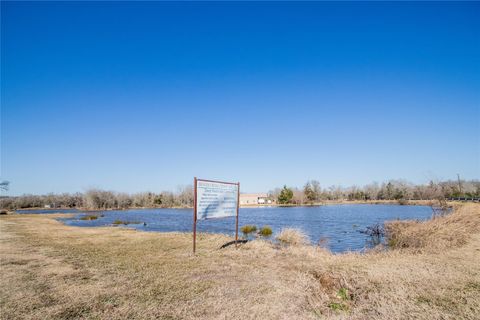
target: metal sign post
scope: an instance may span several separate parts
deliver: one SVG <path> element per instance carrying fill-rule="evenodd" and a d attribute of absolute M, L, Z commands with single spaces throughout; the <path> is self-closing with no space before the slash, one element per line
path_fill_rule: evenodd
<path fill-rule="evenodd" d="M 193 227 L 193 254 L 195 254 L 196 248 L 196 231 L 197 213 L 197 179 L 198 178 L 194 177 L 194 208 Z"/>
<path fill-rule="evenodd" d="M 237 192 L 237 197 L 236 214 L 236 224 L 235 241 L 235 247 L 237 247 L 238 243 L 238 233 L 239 215 L 239 205 L 240 187 L 240 182 L 237 182 L 237 187 L 238 185 Z"/>
<path fill-rule="evenodd" d="M 212 180 L 198 179 L 195 176 L 194 181 L 194 191 L 193 230 L 193 252 L 195 255 L 196 249 L 196 227 L 198 219 L 206 219 L 230 217 L 235 216 L 236 220 L 235 225 L 235 245 L 237 246 L 238 238 L 239 208 L 240 183 L 225 182 Z"/>

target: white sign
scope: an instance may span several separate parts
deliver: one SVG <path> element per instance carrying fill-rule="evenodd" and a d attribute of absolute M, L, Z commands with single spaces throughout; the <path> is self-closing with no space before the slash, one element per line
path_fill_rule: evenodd
<path fill-rule="evenodd" d="M 197 180 L 197 201 L 196 205 L 197 215 L 197 219 L 221 218 L 226 217 L 236 216 L 237 212 L 238 196 L 238 184 L 216 182 Z"/>

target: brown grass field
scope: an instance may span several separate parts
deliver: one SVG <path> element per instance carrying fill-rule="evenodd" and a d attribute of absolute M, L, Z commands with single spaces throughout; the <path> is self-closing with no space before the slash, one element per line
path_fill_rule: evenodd
<path fill-rule="evenodd" d="M 68 227 L 53 219 L 56 215 L 8 215 L 0 217 L 0 295 L 1 319 L 271 319 L 480 319 L 480 204 L 466 204 L 460 206 L 450 215 L 425 222 L 390 223 L 388 228 L 394 250 L 374 250 L 365 254 L 348 253 L 335 256 L 322 248 L 304 245 L 277 247 L 259 240 L 237 247 L 232 246 L 219 250 L 219 246 L 232 239 L 219 235 L 198 235 L 197 256 L 191 254 L 192 234 L 170 233 L 149 233 L 113 227 L 97 228 Z"/>

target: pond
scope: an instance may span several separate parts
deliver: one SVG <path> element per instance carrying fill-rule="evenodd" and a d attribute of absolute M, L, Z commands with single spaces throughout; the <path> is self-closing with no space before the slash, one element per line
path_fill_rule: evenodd
<path fill-rule="evenodd" d="M 248 224 L 253 224 L 259 227 L 266 225 L 270 226 L 275 234 L 285 227 L 299 228 L 307 234 L 312 244 L 316 244 L 321 240 L 332 252 L 361 251 L 376 244 L 372 241 L 372 237 L 362 233 L 366 228 L 375 224 L 397 219 L 404 220 L 410 219 L 423 220 L 431 218 L 433 210 L 428 206 L 376 205 L 356 205 L 332 205 L 305 207 L 277 207 L 241 208 L 239 215 L 239 227 Z M 73 218 L 64 218 L 60 219 L 67 225 L 87 227 L 112 225 L 115 220 L 132 221 L 141 222 L 137 224 L 129 224 L 128 228 L 134 228 L 144 231 L 177 232 L 191 232 L 193 215 L 192 209 L 134 209 L 122 211 L 107 211 L 92 213 L 98 215 L 104 215 L 95 220 L 79 220 L 84 214 L 78 212 Z M 234 235 L 235 231 L 235 218 L 227 218 L 223 219 L 201 220 L 196 224 L 198 232 L 220 233 Z"/>

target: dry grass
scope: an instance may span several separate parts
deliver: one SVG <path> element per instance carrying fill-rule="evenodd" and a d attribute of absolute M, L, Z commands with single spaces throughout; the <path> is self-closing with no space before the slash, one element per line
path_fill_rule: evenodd
<path fill-rule="evenodd" d="M 435 217 L 432 219 L 424 222 L 408 221 L 396 221 L 387 223 L 385 226 L 389 241 L 390 246 L 396 248 L 413 248 L 425 250 L 442 250 L 448 248 L 466 244 L 472 233 L 480 231 L 480 221 L 477 210 L 472 210 L 475 205 L 459 206 L 453 213 L 442 217 Z"/>
<path fill-rule="evenodd" d="M 1 319 L 251 319 L 477 319 L 480 312 L 480 205 L 469 204 L 459 208 L 454 214 L 428 223 L 411 223 L 396 226 L 398 240 L 409 244 L 398 250 L 373 252 L 362 255 L 353 253 L 334 255 L 318 247 L 306 246 L 290 246 L 278 248 L 265 241 L 253 241 L 241 246 L 219 250 L 220 245 L 232 239 L 223 236 L 198 234 L 197 256 L 191 256 L 191 235 L 178 233 L 149 233 L 117 228 L 82 228 L 65 226 L 54 220 L 52 215 L 7 215 L 0 218 L 0 251 L 1 263 L 0 296 Z M 411 237 L 417 239 L 411 244 L 406 239 Z"/>
<path fill-rule="evenodd" d="M 305 245 L 308 243 L 308 239 L 306 235 L 302 230 L 293 228 L 285 228 L 281 230 L 281 231 L 276 237 L 277 240 L 281 243 L 287 245 L 291 245 L 296 246 Z"/>

